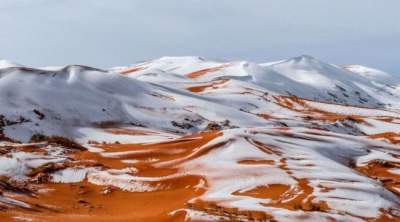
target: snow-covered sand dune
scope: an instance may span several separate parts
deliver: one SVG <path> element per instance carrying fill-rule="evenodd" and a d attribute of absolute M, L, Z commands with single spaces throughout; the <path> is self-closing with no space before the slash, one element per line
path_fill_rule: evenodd
<path fill-rule="evenodd" d="M 309 56 L 300 56 L 290 59 L 260 64 L 244 61 L 219 61 L 196 57 L 168 57 L 105 70 L 79 65 L 33 68 L 7 61 L 0 62 L 0 221 L 94 221 L 372 221 L 398 221 L 400 216 L 400 78 L 382 71 L 358 65 L 339 66 L 323 62 Z"/>

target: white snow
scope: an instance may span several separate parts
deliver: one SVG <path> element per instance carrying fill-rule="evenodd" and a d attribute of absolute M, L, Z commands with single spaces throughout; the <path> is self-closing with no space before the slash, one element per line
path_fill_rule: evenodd
<path fill-rule="evenodd" d="M 56 172 L 52 174 L 52 181 L 56 183 L 77 183 L 83 181 L 86 177 L 86 175 L 90 169 L 84 168 L 66 168 L 68 169 L 61 170 Z"/>
<path fill-rule="evenodd" d="M 295 221 L 300 217 L 307 216 L 307 221 L 326 221 L 331 218 L 341 221 L 362 221 L 361 217 L 376 218 L 381 214 L 381 210 L 399 209 L 400 199 L 378 181 L 354 171 L 354 164 L 361 167 L 374 160 L 400 162 L 398 145 L 390 145 L 386 142 L 370 139 L 369 135 L 388 132 L 400 133 L 400 90 L 398 78 L 382 71 L 356 65 L 342 67 L 320 61 L 310 56 L 301 56 L 290 59 L 260 64 L 245 61 L 220 61 L 197 57 L 165 57 L 131 65 L 104 70 L 83 66 L 73 66 L 32 68 L 6 61 L 0 61 L 0 114 L 5 117 L 3 131 L 7 137 L 24 142 L 29 141 L 33 134 L 57 135 L 71 138 L 101 156 L 125 164 L 126 168 L 86 168 L 78 165 L 51 173 L 53 183 L 77 183 L 85 180 L 96 185 L 114 186 L 129 192 L 151 192 L 163 189 L 161 181 L 195 174 L 204 178 L 194 187 L 205 189 L 205 194 L 191 200 L 214 201 L 225 207 L 236 207 L 242 210 L 258 210 L 267 212 L 279 221 Z M 29 144 L 33 146 L 46 147 L 45 153 L 18 151 L 20 147 L 17 143 L 1 143 L 0 148 L 9 146 L 15 150 L 0 156 L 0 175 L 17 180 L 25 180 L 27 172 L 46 163 L 58 163 L 68 160 L 63 150 L 43 144 Z M 304 192 L 298 183 L 304 179 L 312 189 L 309 199 L 316 203 L 323 201 L 331 208 L 327 212 L 292 210 L 276 207 L 272 199 L 240 195 L 257 187 L 278 184 L 288 185 L 294 198 Z M 186 155 L 186 148 L 132 150 L 114 150 L 102 147 L 101 143 L 152 144 L 177 140 L 183 135 L 205 130 L 211 122 L 211 127 L 221 128 L 221 135 Z M 174 167 L 179 171 L 168 176 L 150 177 L 139 176 L 140 167 L 135 168 L 135 164 L 147 164 L 153 167 Z M 325 112 L 347 116 L 359 116 L 364 121 L 352 123 L 338 120 L 333 123 L 312 118 Z M 185 211 L 188 219 L 210 221 L 224 219 L 191 209 L 179 209 Z M 160 153 L 166 156 L 180 156 L 174 159 L 153 158 L 152 153 Z M 144 153 L 149 158 L 137 160 L 125 156 Z M 243 160 L 263 160 L 269 163 L 241 164 Z M 22 204 L 9 199 L 0 196 L 0 201 L 14 205 Z M 287 96 L 293 96 L 304 99 L 297 103 L 289 100 Z M 204 75 L 193 77 L 188 74 L 202 70 Z M 196 93 L 188 88 L 208 86 Z M 400 174 L 399 169 L 391 169 L 391 173 Z M 121 131 L 111 132 L 113 127 Z M 258 146 L 263 143 L 269 149 Z M 212 84 L 221 80 L 223 84 Z M 323 192 L 321 186 L 329 189 Z M 94 146 L 93 141 L 100 143 Z M 122 74 L 128 70 L 134 71 Z"/>
<path fill-rule="evenodd" d="M 55 163 L 64 161 L 67 158 L 61 157 L 54 157 L 24 152 L 16 152 L 6 156 L 0 156 L 0 176 L 6 176 L 11 178 L 14 180 L 22 180 L 26 178 L 26 173 L 30 172 L 30 170 L 41 166 L 48 163 Z"/>

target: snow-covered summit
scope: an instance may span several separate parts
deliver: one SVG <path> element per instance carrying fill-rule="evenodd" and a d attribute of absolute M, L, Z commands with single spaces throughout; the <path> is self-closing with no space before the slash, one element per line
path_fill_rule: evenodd
<path fill-rule="evenodd" d="M 374 107 L 400 107 L 399 101 L 398 92 L 382 87 L 382 84 L 388 85 L 393 88 L 396 88 L 396 82 L 390 82 L 386 81 L 391 75 L 385 73 L 386 79 L 373 78 L 356 73 L 351 70 L 335 65 L 323 62 L 309 55 L 304 55 L 292 58 L 275 62 L 258 64 L 246 61 L 219 62 L 219 61 L 196 57 L 165 57 L 128 67 L 113 70 L 122 72 L 133 78 L 153 82 L 173 81 L 178 82 L 194 82 L 209 81 L 220 78 L 232 78 L 237 79 L 258 85 L 268 91 L 280 94 L 293 95 L 303 98 L 320 101 L 361 106 Z"/>
<path fill-rule="evenodd" d="M 382 80 L 394 78 L 395 77 L 391 75 L 381 70 L 380 70 L 373 68 L 368 67 L 361 65 L 344 65 L 343 68 L 360 75 L 373 80 Z"/>
<path fill-rule="evenodd" d="M 0 60 L 0 69 L 14 67 L 22 67 L 22 65 L 15 63 L 9 60 Z"/>

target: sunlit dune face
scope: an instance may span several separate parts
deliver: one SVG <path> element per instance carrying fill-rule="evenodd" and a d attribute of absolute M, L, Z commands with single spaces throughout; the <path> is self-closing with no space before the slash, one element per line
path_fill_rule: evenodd
<path fill-rule="evenodd" d="M 377 119 L 381 121 L 387 122 L 390 123 L 391 123 L 396 119 L 392 117 L 378 117 Z"/>
<path fill-rule="evenodd" d="M 207 68 L 203 69 L 193 72 L 187 74 L 185 75 L 189 78 L 197 78 L 205 75 L 209 73 L 216 72 L 222 70 L 222 69 L 227 67 L 230 65 L 222 65 L 220 66 L 219 66 L 211 68 Z"/>
<path fill-rule="evenodd" d="M 105 150 L 101 153 L 94 153 L 87 151 L 73 154 L 72 158 L 84 161 L 91 161 L 98 163 L 107 168 L 114 169 L 122 169 L 126 167 L 134 167 L 140 170 L 134 175 L 147 176 L 166 176 L 174 173 L 178 170 L 174 166 L 161 168 L 152 166 L 155 164 L 184 158 L 191 155 L 194 150 L 222 134 L 221 132 L 214 131 L 210 131 L 198 134 L 195 134 L 177 139 L 159 143 L 133 144 L 97 144 L 96 146 Z M 131 132 L 129 129 L 128 132 L 121 131 L 125 133 L 139 133 L 135 131 Z M 121 133 L 120 129 L 112 132 L 120 133 Z M 130 163 L 129 160 L 133 160 L 135 161 Z M 144 132 L 139 131 L 140 135 Z"/>
<path fill-rule="evenodd" d="M 400 169 L 400 163 L 391 162 L 387 161 L 383 161 L 375 160 L 376 161 L 371 161 L 366 164 L 366 165 L 361 167 L 357 167 L 356 170 L 365 175 L 371 178 L 376 179 L 383 183 L 385 187 L 394 193 L 398 195 L 400 195 L 400 171 L 397 169 Z M 397 170 L 397 173 L 394 172 Z"/>
<path fill-rule="evenodd" d="M 266 120 L 268 120 L 272 118 L 274 118 L 270 115 L 265 113 L 260 113 L 256 115 Z"/>
<path fill-rule="evenodd" d="M 400 144 L 400 133 L 390 132 L 384 132 L 386 133 L 381 133 L 377 134 L 369 135 L 370 138 L 375 139 L 382 139 L 387 141 L 393 144 Z"/>
<path fill-rule="evenodd" d="M 326 202 L 321 201 L 317 203 L 314 203 L 312 194 L 314 190 L 309 184 L 309 182 L 306 178 L 299 179 L 294 176 L 289 167 L 285 158 L 281 158 L 277 166 L 284 171 L 297 182 L 297 185 L 291 186 L 284 184 L 271 184 L 259 186 L 249 190 L 238 192 L 233 193 L 233 195 L 238 195 L 247 196 L 269 200 L 268 203 L 263 203 L 261 204 L 269 207 L 280 208 L 284 208 L 289 210 L 318 211 L 328 211 L 329 208 Z M 254 140 L 254 144 L 265 152 L 269 154 L 275 154 L 282 157 L 282 153 L 277 151 L 273 148 L 267 146 Z M 270 164 L 273 162 L 269 162 Z"/>
<path fill-rule="evenodd" d="M 359 123 L 365 123 L 363 116 L 357 115 L 345 115 L 343 114 L 324 111 L 314 107 L 310 107 L 306 102 L 307 100 L 293 96 L 274 96 L 275 101 L 281 106 L 286 108 L 300 113 L 307 114 L 306 118 L 313 120 L 318 120 L 330 122 L 334 122 L 338 121 L 349 120 Z"/>
<path fill-rule="evenodd" d="M 12 217 L 24 217 L 29 218 L 33 221 L 56 221 L 67 222 L 80 221 L 84 222 L 89 221 L 119 221 L 123 222 L 134 221 L 172 221 L 176 219 L 183 222 L 183 217 L 169 215 L 173 210 L 185 207 L 185 203 L 191 199 L 202 194 L 203 190 L 192 187 L 198 183 L 199 178 L 193 177 L 187 177 L 170 183 L 168 189 L 154 192 L 128 192 L 107 186 L 98 186 L 85 182 L 74 184 L 47 184 L 39 186 L 43 189 L 51 189 L 45 193 L 39 194 L 38 198 L 28 198 L 20 197 L 20 199 L 35 206 L 34 210 L 14 209 L 0 215 L 1 221 L 21 221 Z"/>
<path fill-rule="evenodd" d="M 271 192 L 279 195 L 272 203 L 266 204 L 268 206 L 272 206 L 281 208 L 285 208 L 289 210 L 293 210 L 314 211 L 326 211 L 330 210 L 326 202 L 322 201 L 317 202 L 313 201 L 314 196 L 310 195 L 313 193 L 313 189 L 308 183 L 307 179 L 299 179 L 297 187 L 291 189 L 291 190 L 281 186 L 274 186 L 275 190 L 267 191 L 265 193 Z M 278 199 L 283 195 L 284 198 L 280 200 Z"/>
<path fill-rule="evenodd" d="M 222 207 L 217 204 L 219 203 L 206 201 L 197 200 L 196 202 L 186 204 L 186 208 L 189 210 L 195 211 L 205 215 L 209 215 L 213 217 L 217 221 L 255 221 L 253 220 L 260 221 L 275 221 L 269 213 L 261 211 L 251 210 L 253 211 L 246 210 L 242 210 L 238 208 L 232 207 Z M 200 220 L 191 220 L 194 221 L 202 221 Z"/>
<path fill-rule="evenodd" d="M 113 128 L 109 127 L 111 128 L 105 128 L 104 131 L 107 132 L 118 135 L 130 135 L 134 136 L 139 135 L 153 135 L 158 133 L 153 131 L 148 130 L 138 129 L 119 128 L 117 127 Z"/>
<path fill-rule="evenodd" d="M 311 195 L 313 191 L 313 187 L 309 186 L 307 180 L 303 179 L 298 181 L 298 186 L 293 187 L 283 184 L 269 184 L 264 186 L 260 186 L 253 189 L 242 192 L 237 192 L 233 195 L 241 195 L 259 198 L 268 199 L 270 200 L 270 203 L 264 205 L 266 206 L 280 208 L 285 208 L 289 210 L 318 211 L 328 211 L 329 209 L 328 205 L 322 201 L 317 203 L 313 202 L 313 198 Z"/>
<path fill-rule="evenodd" d="M 164 142 L 158 143 L 134 144 L 110 144 L 98 145 L 106 151 L 102 155 L 112 154 L 110 155 L 117 153 L 117 158 L 132 158 L 136 159 L 145 158 L 149 157 L 158 159 L 160 160 L 156 162 L 161 162 L 185 156 L 193 152 L 197 148 L 207 143 L 213 139 L 217 137 L 222 135 L 222 132 L 216 131 L 206 131 L 208 132 L 198 133 L 176 139 Z"/>
<path fill-rule="evenodd" d="M 146 67 L 142 67 L 141 66 L 137 67 L 133 67 L 121 70 L 122 71 L 119 71 L 120 74 L 125 75 L 131 74 L 142 70 L 146 69 Z"/>
<path fill-rule="evenodd" d="M 274 201 L 275 201 L 281 198 L 284 198 L 283 195 L 290 190 L 290 186 L 282 184 L 268 184 L 270 185 L 257 187 L 256 188 L 243 192 L 239 193 L 239 192 L 234 193 L 234 195 L 240 195 L 251 196 L 259 198 L 270 199 Z"/>
<path fill-rule="evenodd" d="M 226 82 L 230 81 L 226 79 L 222 79 L 224 80 L 216 80 L 203 84 L 192 86 L 187 88 L 187 90 L 188 90 L 195 93 L 199 93 L 204 91 L 208 89 L 216 89 L 220 88 L 224 86 Z"/>

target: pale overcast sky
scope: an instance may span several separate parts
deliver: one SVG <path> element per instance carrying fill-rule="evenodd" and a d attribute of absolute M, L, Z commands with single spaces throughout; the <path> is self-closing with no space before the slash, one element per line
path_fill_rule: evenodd
<path fill-rule="evenodd" d="M 73 64 L 85 64 L 104 68 L 114 66 L 131 64 L 137 61 L 167 56 L 197 55 L 228 60 L 247 60 L 257 62 L 273 61 L 305 54 L 311 55 L 322 60 L 338 64 L 362 64 L 400 74 L 400 0 L 395 0 L 0 0 L 0 58 L 34 66 Z"/>

